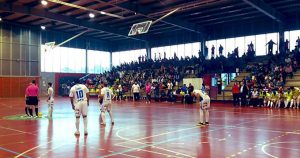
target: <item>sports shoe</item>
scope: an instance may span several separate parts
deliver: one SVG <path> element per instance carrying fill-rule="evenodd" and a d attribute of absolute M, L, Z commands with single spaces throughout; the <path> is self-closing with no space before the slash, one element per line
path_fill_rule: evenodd
<path fill-rule="evenodd" d="M 114 125 L 114 122 L 110 123 L 113 125 Z"/>
<path fill-rule="evenodd" d="M 87 136 L 88 134 L 88 132 L 84 132 L 84 136 Z"/>
<path fill-rule="evenodd" d="M 100 123 L 100 125 L 105 126 L 107 125 L 104 123 Z"/>
<path fill-rule="evenodd" d="M 73 134 L 76 136 L 80 136 L 80 132 L 78 131 L 77 131 Z"/>
<path fill-rule="evenodd" d="M 204 126 L 205 124 L 200 122 L 196 125 L 199 126 Z"/>
<path fill-rule="evenodd" d="M 209 125 L 209 122 L 205 122 L 206 125 Z"/>

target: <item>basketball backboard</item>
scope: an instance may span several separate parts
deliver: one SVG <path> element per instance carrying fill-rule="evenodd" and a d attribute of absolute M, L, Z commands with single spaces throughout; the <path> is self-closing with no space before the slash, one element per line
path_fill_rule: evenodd
<path fill-rule="evenodd" d="M 129 33 L 128 36 L 132 36 L 140 34 L 144 34 L 148 32 L 150 27 L 152 23 L 152 21 L 146 21 L 144 22 L 133 24 Z"/>

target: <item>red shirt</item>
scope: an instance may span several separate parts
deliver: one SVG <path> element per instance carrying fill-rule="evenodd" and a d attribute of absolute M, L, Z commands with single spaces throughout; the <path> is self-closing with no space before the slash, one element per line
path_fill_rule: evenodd
<path fill-rule="evenodd" d="M 240 91 L 239 85 L 234 84 L 232 88 L 232 92 L 233 94 L 237 94 L 241 92 Z"/>
<path fill-rule="evenodd" d="M 27 87 L 25 92 L 26 96 L 38 96 L 39 90 L 39 89 L 36 85 L 32 84 Z"/>

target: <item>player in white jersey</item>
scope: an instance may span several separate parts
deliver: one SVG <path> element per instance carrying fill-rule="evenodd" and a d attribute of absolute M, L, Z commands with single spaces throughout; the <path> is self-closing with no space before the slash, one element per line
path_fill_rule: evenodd
<path fill-rule="evenodd" d="M 103 101 L 102 106 L 100 103 L 101 117 L 101 121 L 102 119 L 101 125 L 106 125 L 105 112 L 107 111 L 109 114 L 111 121 L 112 125 L 114 125 L 114 122 L 112 113 L 112 109 L 111 104 L 113 96 L 114 98 L 112 91 L 112 90 L 107 87 L 107 83 L 103 83 L 103 89 L 102 87 L 101 92 L 99 96 L 98 96 L 100 100 L 102 99 Z"/>
<path fill-rule="evenodd" d="M 73 110 L 75 111 L 76 123 L 76 130 L 75 135 L 78 136 L 80 135 L 79 129 L 80 117 L 82 114 L 84 125 L 84 135 L 86 136 L 88 135 L 87 128 L 87 114 L 89 102 L 89 92 L 88 88 L 84 85 L 79 83 L 79 80 L 75 80 L 75 84 L 76 83 L 70 90 L 70 94 L 69 95 Z"/>
<path fill-rule="evenodd" d="M 53 109 L 54 99 L 54 91 L 52 87 L 52 83 L 50 81 L 48 84 L 47 96 L 48 108 L 48 118 L 52 118 Z"/>
<path fill-rule="evenodd" d="M 195 95 L 198 101 L 199 99 L 200 107 L 200 122 L 197 124 L 198 126 L 207 125 L 209 124 L 209 114 L 210 102 L 210 98 L 207 94 L 206 92 L 199 90 L 194 90 L 193 93 L 194 97 Z M 200 98 L 201 96 L 202 100 L 200 102 Z"/>

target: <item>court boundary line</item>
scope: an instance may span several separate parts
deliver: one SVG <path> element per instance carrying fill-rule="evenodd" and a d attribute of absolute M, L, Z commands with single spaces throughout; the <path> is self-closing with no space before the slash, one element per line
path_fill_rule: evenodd
<path fill-rule="evenodd" d="M 266 144 L 261 147 L 261 151 L 266 155 L 273 158 L 280 158 L 278 157 L 277 157 L 271 154 L 264 150 L 267 150 L 265 149 L 266 147 L 271 145 L 274 144 L 279 144 L 292 143 L 297 142 L 295 143 L 300 143 L 300 141 L 287 141 L 283 142 L 277 142 Z"/>
<path fill-rule="evenodd" d="M 52 140 L 50 141 L 46 142 L 48 143 L 41 144 L 37 146 L 31 148 L 25 151 L 14 157 L 15 158 L 17 158 L 25 154 L 26 153 L 31 152 L 29 151 L 35 150 L 35 149 L 50 143 L 52 142 Z"/>
<path fill-rule="evenodd" d="M 184 138 L 191 137 L 195 135 L 197 135 L 210 132 L 215 131 L 222 130 L 230 128 L 231 128 L 233 127 L 223 126 L 225 127 L 209 130 L 208 130 L 204 132 L 197 133 L 191 134 L 188 135 L 175 138 L 173 138 L 166 140 L 151 144 L 144 145 L 142 146 L 129 149 L 128 149 L 121 151 L 106 155 L 100 157 L 104 157 L 102 158 L 118 155 L 124 153 L 130 152 L 138 149 L 142 149 L 146 147 L 158 145 L 167 143 L 168 142 L 172 142 L 172 141 Z M 268 119 L 269 117 L 265 117 L 266 118 L 262 118 L 256 119 L 252 121 L 243 122 L 239 124 L 235 124 L 237 125 L 240 125 L 248 123 L 253 122 L 260 120 Z M 269 116 L 272 117 L 274 116 Z"/>
<path fill-rule="evenodd" d="M 3 147 L 0 147 L 1 150 L 11 153 L 16 154 L 14 155 L 21 154 L 17 152 Z M 26 155 L 22 155 L 22 157 L 28 158 L 32 158 Z"/>

